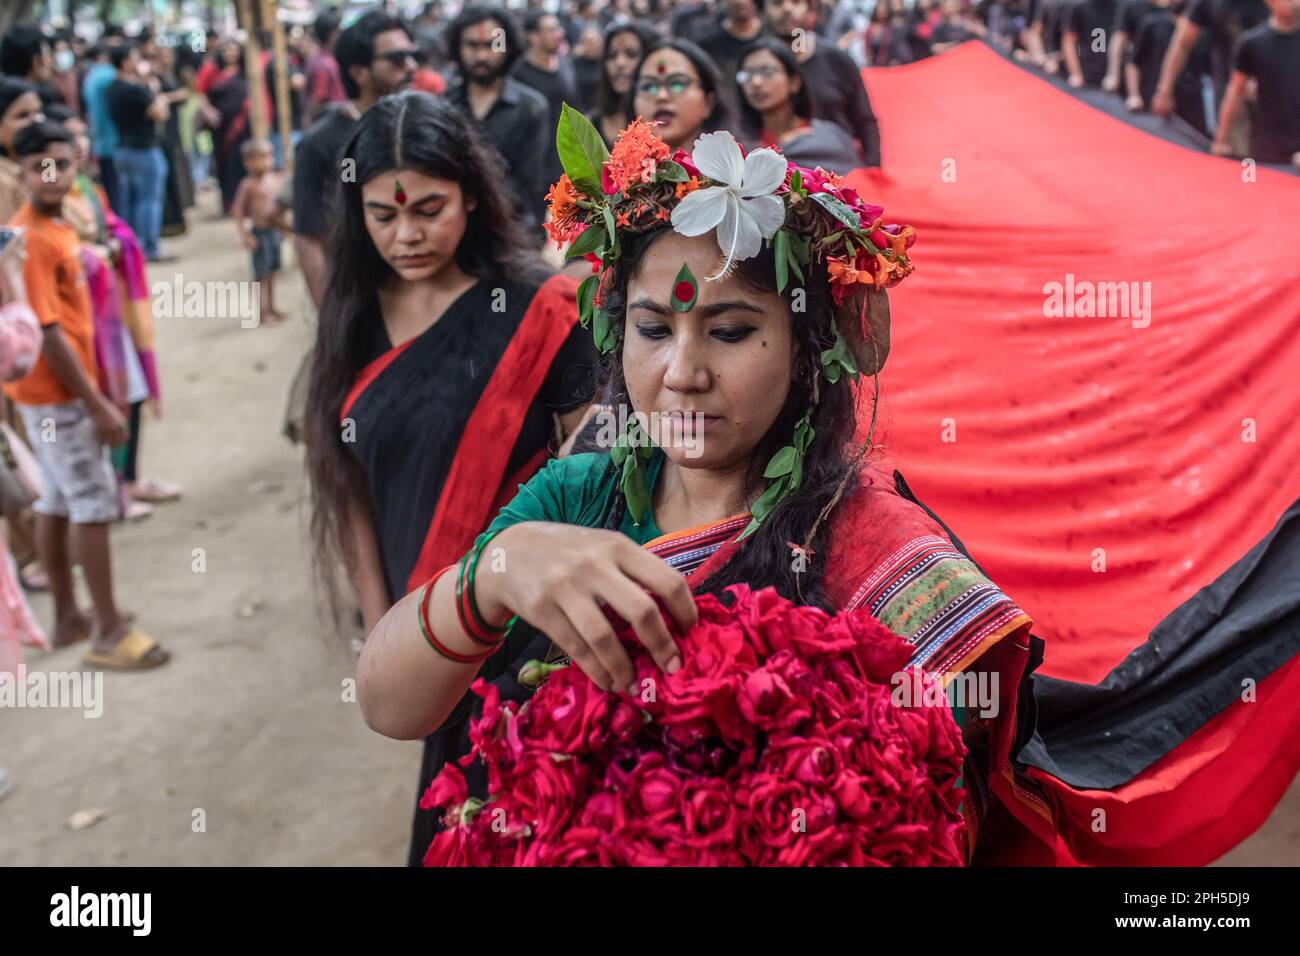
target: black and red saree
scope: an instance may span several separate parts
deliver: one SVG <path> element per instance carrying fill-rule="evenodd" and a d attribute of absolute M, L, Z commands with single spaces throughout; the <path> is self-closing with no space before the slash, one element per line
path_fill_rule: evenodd
<path fill-rule="evenodd" d="M 576 282 L 559 274 L 540 285 L 482 279 L 459 297 L 427 331 L 393 347 L 381 322 L 371 323 L 365 351 L 367 359 L 339 413 L 346 443 L 364 470 L 389 599 L 396 601 L 464 553 L 492 516 L 545 461 L 555 432 L 553 415 L 585 405 L 593 388 L 596 357 L 589 333 L 577 326 Z M 426 739 L 420 794 L 447 757 L 439 733 Z M 432 838 L 432 821 L 417 809 L 415 845 L 421 854 Z"/>

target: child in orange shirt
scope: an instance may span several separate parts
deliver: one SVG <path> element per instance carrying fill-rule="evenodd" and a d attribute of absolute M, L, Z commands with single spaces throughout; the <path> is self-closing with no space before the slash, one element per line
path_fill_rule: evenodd
<path fill-rule="evenodd" d="M 89 634 L 92 645 L 84 660 L 88 665 L 138 670 L 166 663 L 169 654 L 119 612 L 113 594 L 108 524 L 120 514 L 108 447 L 126 441 L 126 425 L 116 406 L 98 390 L 93 341 L 93 318 L 74 229 L 62 220 L 62 203 L 78 172 L 73 138 L 61 124 L 43 120 L 25 128 L 15 136 L 14 147 L 30 197 L 9 222 L 26 230 L 27 258 L 23 272 L 29 303 L 43 329 L 42 354 L 32 371 L 4 389 L 19 408 L 42 473 L 42 496 L 32 505 L 37 517 L 37 547 L 50 578 L 55 611 L 54 642 L 59 645 Z M 83 567 L 93 606 L 93 620 L 88 621 L 77 606 L 72 577 L 72 553 Z"/>

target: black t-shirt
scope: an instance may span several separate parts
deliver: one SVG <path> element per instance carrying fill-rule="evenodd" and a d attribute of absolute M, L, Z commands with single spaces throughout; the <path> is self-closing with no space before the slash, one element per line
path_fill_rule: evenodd
<path fill-rule="evenodd" d="M 1251 126 L 1251 156 L 1260 162 L 1289 163 L 1295 152 L 1300 152 L 1300 28 L 1288 33 L 1281 33 L 1265 23 L 1246 33 L 1241 39 L 1234 65 L 1235 69 L 1256 80 L 1258 95 Z"/>
<path fill-rule="evenodd" d="M 741 39 L 728 32 L 722 25 L 722 18 L 719 18 L 699 31 L 697 45 L 711 56 L 718 67 L 724 81 L 733 80 L 741 58 L 755 40 L 763 36 L 766 32 L 761 25 L 759 31 L 753 36 L 747 39 Z"/>
<path fill-rule="evenodd" d="M 552 133 L 557 128 L 563 104 L 578 107 L 575 79 L 572 64 L 565 58 L 559 58 L 557 71 L 550 71 L 540 68 L 525 58 L 521 58 L 512 69 L 512 76 L 521 83 L 537 92 L 546 100 L 548 108 L 547 127 Z M 552 142 L 540 158 L 546 172 L 545 180 L 548 185 L 558 180 L 564 171 Z"/>
<path fill-rule="evenodd" d="M 1176 29 L 1176 16 L 1170 8 L 1153 7 L 1137 24 L 1130 35 L 1132 46 L 1132 62 L 1140 72 L 1139 92 L 1146 107 L 1150 108 L 1158 85 L 1164 57 Z M 1203 134 L 1208 135 L 1207 119 L 1200 77 L 1209 70 L 1209 37 L 1202 33 L 1192 48 L 1185 67 L 1176 81 L 1174 95 L 1176 113 Z"/>
<path fill-rule="evenodd" d="M 275 60 L 270 59 L 264 72 L 264 79 L 271 103 L 271 114 L 269 118 L 270 132 L 274 134 L 279 132 L 279 99 L 276 81 Z M 296 90 L 290 85 L 288 90 L 291 113 L 291 129 L 299 131 L 302 127 L 303 99 L 301 90 Z M 289 66 L 288 76 L 290 80 L 301 71 L 291 59 Z"/>
<path fill-rule="evenodd" d="M 552 181 L 545 178 L 552 169 L 538 158 L 555 154 L 555 124 L 549 124 L 548 103 L 542 95 L 515 79 L 507 77 L 498 98 L 481 120 L 474 117 L 468 101 L 468 91 L 461 81 L 450 86 L 445 95 L 448 101 L 460 108 L 477 123 L 500 153 L 506 164 L 515 196 L 517 209 L 533 223 L 540 225 L 545 215 L 545 195 Z"/>
<path fill-rule="evenodd" d="M 1216 90 L 1216 102 L 1220 101 L 1234 61 L 1234 51 L 1240 34 L 1264 22 L 1269 15 L 1263 0 L 1191 0 L 1186 12 L 1188 19 L 1209 34 L 1211 65 L 1211 72 Z"/>
<path fill-rule="evenodd" d="M 1148 0 L 1128 0 L 1120 6 L 1114 30 L 1124 32 L 1131 42 L 1137 33 L 1140 22 L 1153 10 L 1158 8 Z"/>
<path fill-rule="evenodd" d="M 870 103 L 860 71 L 850 56 L 842 50 L 819 41 L 811 58 L 800 64 L 813 99 L 815 117 L 835 122 L 857 140 L 865 166 L 880 166 L 881 152 L 878 122 Z"/>
<path fill-rule="evenodd" d="M 357 121 L 350 116 L 351 103 L 327 108 L 301 140 L 294 154 L 293 195 L 293 227 L 296 234 L 321 238 L 328 229 L 330 213 L 342 174 L 341 153 L 354 131 Z"/>
<path fill-rule="evenodd" d="M 932 31 L 930 39 L 931 45 L 946 43 L 959 43 L 973 38 L 974 34 L 967 28 L 963 22 L 951 23 L 942 20 Z"/>
<path fill-rule="evenodd" d="M 1108 56 L 1105 43 L 1095 42 L 1095 31 L 1102 31 L 1103 38 L 1109 32 L 1115 21 L 1118 3 L 1114 0 L 1083 0 L 1070 10 L 1067 22 L 1069 30 L 1075 33 L 1081 71 L 1086 85 L 1100 86 L 1107 70 Z"/>
<path fill-rule="evenodd" d="M 739 117 L 740 96 L 735 79 L 742 57 L 756 39 L 767 33 L 760 25 L 759 32 L 749 39 L 739 39 L 722 27 L 722 17 L 718 17 L 711 23 L 700 26 L 697 30 L 698 37 L 696 42 L 713 60 L 719 69 L 720 79 L 719 91 L 731 117 Z"/>
<path fill-rule="evenodd" d="M 114 78 L 106 88 L 105 95 L 108 111 L 119 132 L 119 145 L 133 149 L 149 149 L 157 144 L 156 122 L 145 113 L 155 97 L 146 87 Z"/>

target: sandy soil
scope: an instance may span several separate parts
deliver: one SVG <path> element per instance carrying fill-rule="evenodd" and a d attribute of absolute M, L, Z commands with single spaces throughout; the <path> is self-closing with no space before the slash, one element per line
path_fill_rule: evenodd
<path fill-rule="evenodd" d="M 278 327 L 242 328 L 236 319 L 159 319 L 157 339 L 164 384 L 165 418 L 146 423 L 142 472 L 184 484 L 186 496 L 140 524 L 117 527 L 113 539 L 119 598 L 175 655 L 167 666 L 150 674 L 105 674 L 103 716 L 86 720 L 79 711 L 19 709 L 0 714 L 0 763 L 14 773 L 17 789 L 0 806 L 0 863 L 30 865 L 402 864 L 419 757 L 418 745 L 379 738 L 365 727 L 356 704 L 345 701 L 343 683 L 352 671 L 344 640 L 322 629 L 306 558 L 302 456 L 279 433 L 287 387 L 311 334 L 300 277 L 295 272 L 282 281 L 278 305 L 294 317 Z M 189 235 L 164 243 L 182 261 L 150 270 L 152 281 L 248 279 L 247 255 L 237 244 L 231 224 L 192 212 Z M 1222 861 L 1234 864 L 1300 864 L 1300 785 L 1293 786 L 1266 826 Z M 28 668 L 59 672 L 78 668 L 79 648 L 28 656 Z M 74 813 L 102 809 L 103 819 L 80 830 L 69 826 Z M 194 549 L 203 549 L 207 570 L 196 574 Z M 48 624 L 49 601 L 36 599 L 37 614 Z M 198 810 L 207 829 L 195 833 Z"/>

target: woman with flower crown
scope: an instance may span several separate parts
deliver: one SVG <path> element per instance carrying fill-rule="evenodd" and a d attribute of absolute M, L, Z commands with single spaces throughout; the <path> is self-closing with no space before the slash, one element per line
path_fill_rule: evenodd
<path fill-rule="evenodd" d="M 518 672 L 527 660 L 566 657 L 603 689 L 630 691 L 634 672 L 607 614 L 624 619 L 667 674 L 681 666 L 673 634 L 696 623 L 693 595 L 719 592 L 739 582 L 829 610 L 863 608 L 913 645 L 912 663 L 947 676 L 973 667 L 1001 672 L 997 720 L 965 719 L 966 736 L 980 768 L 1004 764 L 1010 749 L 1017 689 L 1029 649 L 1030 618 L 968 559 L 934 518 L 870 460 L 872 422 L 859 422 L 856 413 L 889 351 L 889 316 L 884 288 L 908 276 L 913 229 L 883 223 L 883 214 L 831 174 L 795 167 L 770 148 L 744 154 L 727 131 L 699 136 L 693 154 L 671 152 L 646 123 L 633 121 L 608 154 L 592 124 L 566 107 L 556 140 L 566 173 L 550 192 L 550 236 L 596 268 L 577 290 L 580 316 L 609 360 L 605 393 L 621 411 L 612 447 L 551 461 L 505 506 L 468 552 L 392 608 L 372 631 L 358 665 L 360 700 L 369 726 L 396 739 L 418 738 L 438 728 L 460 736 L 460 754 L 469 753 L 470 686 L 479 676 L 498 685 L 502 699 L 525 699 L 531 691 Z M 968 799 L 965 810 L 973 824 L 980 806 Z"/>

